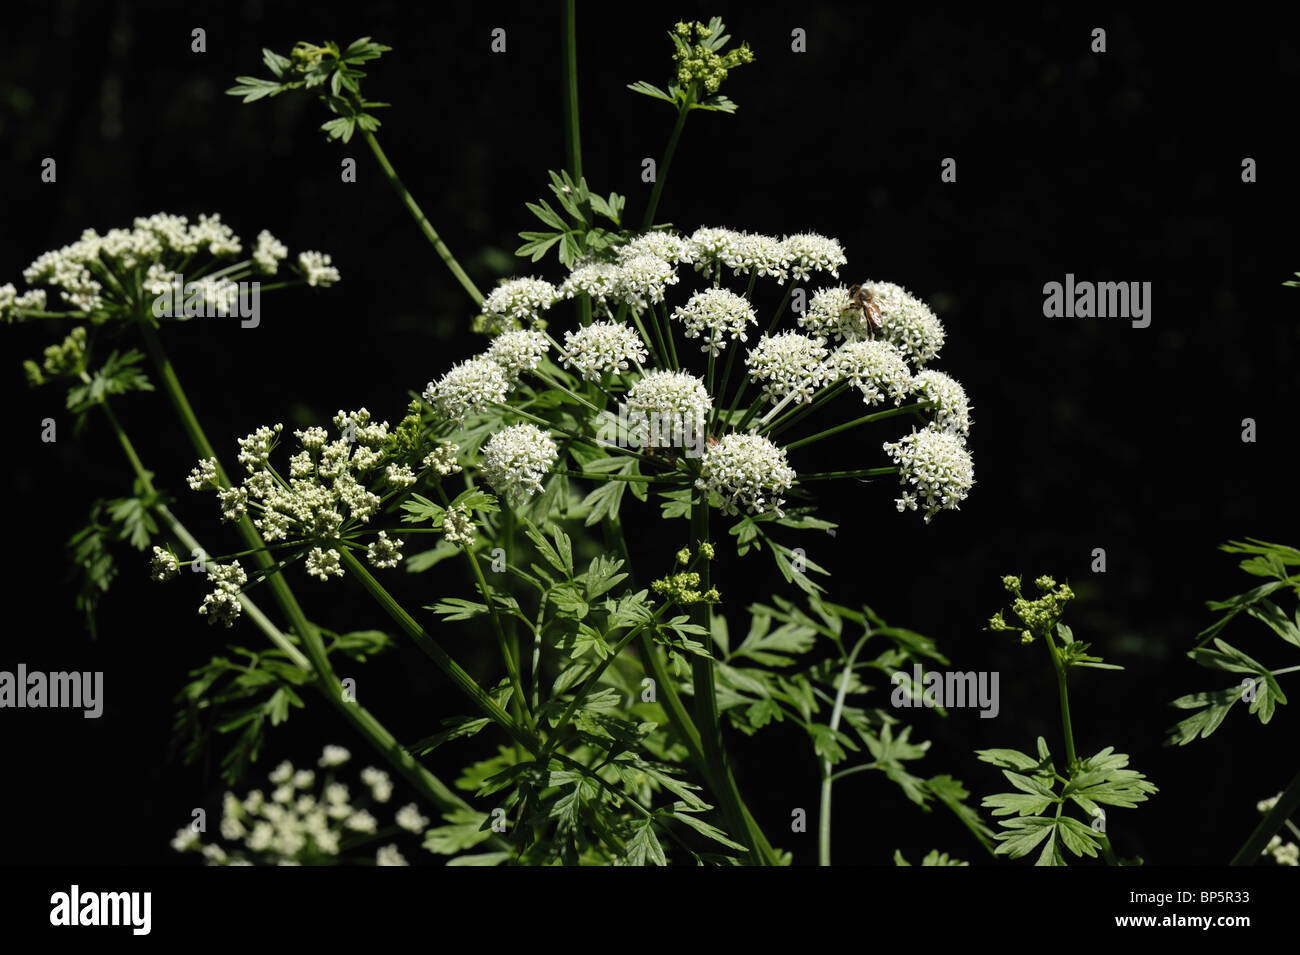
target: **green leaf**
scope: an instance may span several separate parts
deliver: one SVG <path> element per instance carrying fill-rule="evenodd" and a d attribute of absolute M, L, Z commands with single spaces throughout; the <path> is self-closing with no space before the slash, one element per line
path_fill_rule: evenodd
<path fill-rule="evenodd" d="M 653 830 L 654 826 L 652 819 L 646 819 L 636 827 L 632 837 L 626 844 L 626 860 L 629 865 L 642 866 L 649 861 L 658 866 L 667 866 L 667 861 L 662 848 Z"/>

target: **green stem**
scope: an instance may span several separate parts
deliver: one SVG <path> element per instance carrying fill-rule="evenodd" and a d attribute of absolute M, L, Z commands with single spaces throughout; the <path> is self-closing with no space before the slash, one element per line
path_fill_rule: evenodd
<path fill-rule="evenodd" d="M 919 402 L 914 404 L 870 414 L 833 427 L 808 437 L 800 439 L 785 445 L 787 451 L 810 444 L 822 439 L 862 425 L 922 410 L 930 406 L 931 402 Z M 779 429 L 779 425 L 771 430 L 773 434 Z"/>
<path fill-rule="evenodd" d="M 379 163 L 385 176 L 430 243 L 439 257 L 475 303 L 479 305 L 483 302 L 484 296 L 461 267 L 396 173 L 373 133 L 363 130 L 363 136 Z"/>
<path fill-rule="evenodd" d="M 823 759 L 823 777 L 821 789 L 821 803 L 819 821 L 819 865 L 828 867 L 831 863 L 831 815 L 833 775 L 831 760 Z M 872 634 L 870 629 L 859 639 L 845 662 L 828 726 L 833 734 L 837 731 L 842 715 L 845 700 L 855 660 L 862 647 Z"/>
<path fill-rule="evenodd" d="M 418 645 L 470 700 L 474 702 L 488 717 L 504 728 L 511 737 L 521 744 L 531 753 L 537 752 L 541 744 L 534 733 L 519 726 L 473 678 L 451 658 L 382 586 L 356 558 L 349 549 L 345 548 L 340 551 L 342 564 L 362 585 L 398 625 Z"/>
<path fill-rule="evenodd" d="M 886 466 L 884 467 L 870 468 L 851 470 L 822 472 L 798 475 L 798 479 L 801 483 L 810 481 L 883 476 L 898 473 L 898 467 Z"/>
<path fill-rule="evenodd" d="M 1061 660 L 1060 654 L 1050 633 L 1045 633 L 1045 641 L 1049 649 L 1056 677 L 1064 737 L 1069 768 L 1072 777 L 1077 760 L 1068 699 L 1068 685 L 1066 669 Z"/>
<path fill-rule="evenodd" d="M 1259 858 L 1273 837 L 1282 827 L 1286 821 L 1300 806 L 1300 773 L 1296 774 L 1272 808 L 1230 862 L 1230 866 L 1248 866 L 1256 864 Z"/>
<path fill-rule="evenodd" d="M 676 150 L 689 110 L 685 107 L 680 107 L 665 153 L 656 170 L 656 177 L 647 209 L 641 227 L 641 232 L 648 231 L 653 223 L 664 185 L 666 181 L 673 156 Z"/>
<path fill-rule="evenodd" d="M 575 180 L 582 175 L 581 145 L 579 115 L 579 101 L 577 83 L 576 32 L 576 0 L 565 0 L 562 10 L 562 53 L 565 91 L 564 110 L 564 120 L 566 132 L 566 156 L 568 167 Z"/>
<path fill-rule="evenodd" d="M 468 804 L 414 759 L 376 718 L 356 702 L 348 702 L 343 699 L 340 686 L 331 668 L 318 631 L 309 623 L 281 575 L 274 571 L 269 578 L 273 594 L 290 619 L 295 632 L 303 639 L 308 651 L 306 659 L 286 634 L 282 633 L 250 599 L 241 594 L 240 602 L 256 625 L 299 666 L 313 673 L 315 685 L 322 694 L 418 792 L 445 812 L 468 808 Z M 163 375 L 164 383 L 172 382 L 168 389 L 177 410 L 189 408 L 189 404 L 152 328 L 146 325 L 146 340 L 157 364 L 168 369 L 171 375 Z M 126 433 L 107 404 L 103 407 L 126 454 L 146 490 L 154 494 L 151 481 Z M 154 509 L 189 550 L 202 550 L 198 542 L 160 502 Z M 188 430 L 197 451 L 203 455 L 202 447 L 211 448 L 190 409 Z M 243 521 L 255 540 L 251 544 L 265 546 L 245 517 Z M 274 567 L 274 562 L 263 551 L 259 557 Z"/>

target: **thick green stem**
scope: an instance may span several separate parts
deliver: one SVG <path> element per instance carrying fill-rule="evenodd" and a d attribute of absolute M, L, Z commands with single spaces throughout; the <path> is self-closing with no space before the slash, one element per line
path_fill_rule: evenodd
<path fill-rule="evenodd" d="M 646 231 L 652 226 L 663 189 L 689 110 L 682 106 L 679 111 L 663 157 L 656 169 L 656 177 L 647 209 L 641 227 L 641 231 Z"/>
<path fill-rule="evenodd" d="M 418 204 L 399 178 L 374 135 L 368 131 L 363 131 L 363 136 L 379 163 L 385 176 L 427 239 L 433 246 L 438 256 L 477 305 L 481 304 L 484 297 L 475 284 L 464 271 L 427 218 Z"/>
<path fill-rule="evenodd" d="M 564 120 L 566 132 L 566 156 L 568 168 L 575 179 L 582 175 L 581 145 L 577 80 L 576 33 L 576 0 L 564 0 L 562 11 L 562 52 L 565 94 L 564 103 Z"/>

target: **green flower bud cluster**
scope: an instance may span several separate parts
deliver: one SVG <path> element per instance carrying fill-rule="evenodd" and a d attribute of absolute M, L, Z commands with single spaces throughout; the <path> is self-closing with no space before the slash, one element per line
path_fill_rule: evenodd
<path fill-rule="evenodd" d="M 84 370 L 86 355 L 86 340 L 87 334 L 85 326 L 76 326 L 61 344 L 48 346 L 44 351 L 44 363 L 38 366 L 34 360 L 24 360 L 23 365 L 29 384 L 34 387 L 43 384 L 47 378 L 68 377 L 78 376 Z"/>
<path fill-rule="evenodd" d="M 720 602 L 720 594 L 717 589 L 712 587 L 705 591 L 700 591 L 701 577 L 698 572 L 681 572 L 665 578 L 653 581 L 651 585 L 652 590 L 670 602 L 683 606 L 703 603 L 715 604 Z"/>
<path fill-rule="evenodd" d="M 744 43 L 725 54 L 719 54 L 714 47 L 719 44 L 705 42 L 715 35 L 711 26 L 698 22 L 678 22 L 673 30 L 677 49 L 673 57 L 677 67 L 677 84 L 685 90 L 689 90 L 698 85 L 711 95 L 717 92 L 731 69 L 754 61 L 754 55 L 748 44 Z M 692 33 L 696 40 L 692 44 Z"/>
<path fill-rule="evenodd" d="M 1075 595 L 1067 583 L 1059 585 L 1052 577 L 1044 575 L 1035 580 L 1035 585 L 1043 595 L 1035 599 L 1025 598 L 1021 593 L 1022 582 L 1019 577 L 1007 576 L 1002 579 L 1003 585 L 1015 598 L 1011 610 L 1023 625 L 1017 626 L 1007 624 L 1001 610 L 990 619 L 988 629 L 996 632 L 1020 631 L 1022 643 L 1029 644 L 1039 637 L 1044 637 L 1054 633 L 1064 613 L 1065 606 Z"/>

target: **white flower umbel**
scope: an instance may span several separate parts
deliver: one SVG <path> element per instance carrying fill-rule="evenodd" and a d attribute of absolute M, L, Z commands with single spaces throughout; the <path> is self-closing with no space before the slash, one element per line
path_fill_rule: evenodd
<path fill-rule="evenodd" d="M 864 292 L 871 292 L 879 309 L 883 325 L 881 337 L 895 344 L 915 366 L 922 367 L 938 355 L 945 341 L 946 333 L 940 321 L 927 305 L 898 285 L 881 282 L 867 282 L 862 285 Z"/>
<path fill-rule="evenodd" d="M 400 828 L 415 833 L 421 833 L 428 825 L 430 820 L 420 813 L 418 805 L 413 802 L 400 808 L 396 814 L 395 821 Z"/>
<path fill-rule="evenodd" d="M 288 255 L 288 249 L 267 230 L 262 230 L 258 236 L 256 245 L 252 257 L 258 271 L 263 274 L 274 275 L 278 270 L 279 262 L 285 259 Z"/>
<path fill-rule="evenodd" d="M 219 482 L 216 458 L 207 458 L 199 461 L 197 465 L 190 473 L 187 480 L 189 487 L 193 490 L 198 491 L 218 488 Z"/>
<path fill-rule="evenodd" d="M 724 436 L 705 451 L 701 463 L 701 476 L 696 485 L 720 496 L 722 513 L 730 515 L 738 513 L 742 509 L 751 514 L 774 512 L 781 516 L 784 501 L 780 496 L 792 487 L 797 475 L 788 463 L 786 452 L 766 438 L 755 434 L 732 433 Z"/>
<path fill-rule="evenodd" d="M 934 425 L 940 430 L 964 436 L 969 433 L 971 422 L 968 398 L 961 384 L 945 373 L 935 370 L 925 370 L 915 376 L 912 386 L 918 397 L 934 402 Z"/>
<path fill-rule="evenodd" d="M 403 543 L 400 539 L 389 539 L 385 531 L 380 531 L 376 540 L 370 543 L 367 550 L 367 558 L 372 565 L 379 568 L 389 568 L 396 567 L 400 562 L 402 557 L 401 550 Z"/>
<path fill-rule="evenodd" d="M 379 849 L 376 854 L 376 866 L 407 866 L 409 864 L 403 856 L 397 846 L 390 844 Z"/>
<path fill-rule="evenodd" d="M 374 767 L 367 767 L 361 771 L 361 779 L 371 790 L 372 798 L 381 803 L 386 803 L 391 797 L 393 790 L 393 786 L 390 776 L 385 772 Z"/>
<path fill-rule="evenodd" d="M 575 331 L 566 331 L 560 358 L 565 368 L 574 367 L 584 380 L 598 380 L 606 373 L 628 371 L 632 363 L 639 366 L 648 359 L 647 349 L 638 332 L 626 324 L 612 321 L 597 321 Z"/>
<path fill-rule="evenodd" d="M 340 281 L 340 275 L 339 270 L 331 265 L 331 257 L 327 254 L 316 251 L 304 251 L 298 255 L 298 266 L 309 286 L 318 287 L 328 287 Z"/>
<path fill-rule="evenodd" d="M 586 294 L 595 302 L 603 304 L 617 295 L 621 272 L 616 264 L 604 262 L 582 264 L 574 269 L 560 286 L 559 295 L 569 300 L 580 294 Z"/>
<path fill-rule="evenodd" d="M 350 758 L 350 753 L 346 748 L 335 745 L 326 745 L 323 749 L 322 754 L 318 762 L 318 766 L 325 768 L 333 767 L 341 765 L 347 762 Z"/>
<path fill-rule="evenodd" d="M 462 471 L 461 466 L 456 462 L 460 448 L 452 443 L 442 443 L 422 460 L 421 464 L 422 468 L 431 470 L 440 476 L 445 476 Z"/>
<path fill-rule="evenodd" d="M 658 304 L 663 301 L 667 286 L 679 283 L 675 265 L 657 256 L 643 253 L 629 257 L 619 265 L 618 296 L 625 303 L 638 310 L 645 310 L 650 303 Z"/>
<path fill-rule="evenodd" d="M 896 502 L 899 511 L 924 509 L 924 516 L 927 523 L 942 509 L 957 510 L 975 482 L 972 458 L 960 436 L 929 427 L 894 442 L 884 444 L 883 448 L 900 469 L 900 483 L 905 490 Z"/>
<path fill-rule="evenodd" d="M 864 311 L 854 308 L 848 287 L 841 285 L 820 289 L 813 294 L 803 315 L 798 317 L 798 324 L 813 335 L 837 342 L 862 340 L 869 337 L 870 330 Z"/>
<path fill-rule="evenodd" d="M 242 587 L 247 581 L 247 576 L 237 560 L 228 565 L 208 564 L 207 580 L 216 586 L 213 591 L 205 597 L 198 611 L 200 615 L 206 616 L 211 624 L 221 623 L 229 629 L 239 617 L 243 609 L 238 599 Z"/>
<path fill-rule="evenodd" d="M 150 568 L 150 576 L 153 581 L 164 582 L 174 578 L 179 572 L 179 565 L 176 557 L 171 552 L 155 545 L 152 549 L 152 558 Z"/>
<path fill-rule="evenodd" d="M 488 357 L 477 357 L 461 362 L 448 371 L 436 382 L 430 382 L 422 395 L 441 415 L 457 425 L 462 424 L 469 415 L 481 412 L 493 404 L 503 403 L 510 389 L 510 384 L 500 365 Z"/>
<path fill-rule="evenodd" d="M 482 303 L 483 314 L 488 320 L 487 327 L 493 331 L 515 330 L 539 321 L 542 313 L 550 308 L 559 298 L 559 291 L 549 282 L 533 277 L 525 277 L 505 281 L 490 293 Z"/>
<path fill-rule="evenodd" d="M 828 381 L 834 371 L 825 363 L 829 353 L 822 338 L 812 339 L 791 330 L 772 336 L 764 336 L 746 356 L 750 377 L 763 385 L 763 395 L 774 401 L 788 397 L 796 403 L 807 401 Z"/>
<path fill-rule="evenodd" d="M 686 338 L 703 338 L 702 350 L 716 356 L 725 348 L 729 340 L 747 341 L 747 327 L 758 322 L 754 310 L 746 298 L 719 287 L 696 292 L 684 305 L 675 309 L 671 316 L 684 325 Z"/>
<path fill-rule="evenodd" d="M 314 547 L 308 554 L 306 560 L 306 570 L 309 575 L 316 577 L 322 581 L 328 581 L 330 576 L 343 576 L 343 569 L 340 562 L 341 556 L 337 550 L 332 548 L 325 550 L 319 547 Z"/>
<path fill-rule="evenodd" d="M 653 370 L 647 373 L 628 390 L 626 401 L 630 419 L 644 417 L 634 430 L 648 429 L 646 436 L 653 447 L 698 447 L 703 440 L 708 416 L 712 408 L 712 400 L 704 384 L 699 378 L 682 371 Z"/>
<path fill-rule="evenodd" d="M 558 448 L 550 436 L 532 424 L 524 423 L 508 427 L 493 435 L 483 447 L 481 462 L 482 472 L 491 487 L 512 505 L 518 505 L 541 490 L 541 481 L 558 459 Z"/>
<path fill-rule="evenodd" d="M 694 247 L 688 239 L 666 230 L 656 230 L 638 236 L 616 250 L 617 257 L 620 262 L 624 262 L 639 255 L 648 254 L 659 258 L 673 264 L 688 263 L 693 259 Z"/>
<path fill-rule="evenodd" d="M 838 278 L 838 269 L 848 262 L 840 244 L 837 240 L 814 233 L 803 233 L 785 237 L 782 242 L 789 265 L 789 275 L 793 281 L 806 281 L 813 272 L 826 272 Z"/>
<path fill-rule="evenodd" d="M 546 335 L 538 331 L 529 329 L 504 332 L 493 339 L 486 352 L 486 356 L 498 364 L 509 381 L 516 381 L 523 372 L 536 370 L 549 349 L 549 343 Z"/>
<path fill-rule="evenodd" d="M 891 398 L 896 406 L 909 394 L 912 386 L 912 375 L 901 353 L 894 345 L 882 340 L 849 341 L 835 351 L 832 357 L 835 378 L 846 382 L 861 392 L 864 403 L 870 406 L 880 404 Z"/>
<path fill-rule="evenodd" d="M 459 546 L 472 546 L 476 539 L 476 526 L 470 509 L 463 504 L 453 504 L 448 508 L 443 516 L 443 524 L 444 538 L 448 543 Z"/>
<path fill-rule="evenodd" d="M 283 429 L 283 425 L 278 423 L 271 427 L 263 426 L 244 438 L 238 439 L 238 444 L 240 449 L 237 460 L 244 465 L 250 474 L 265 467 Z"/>

